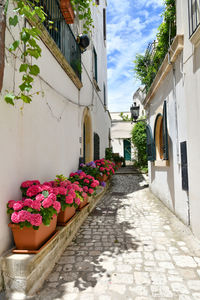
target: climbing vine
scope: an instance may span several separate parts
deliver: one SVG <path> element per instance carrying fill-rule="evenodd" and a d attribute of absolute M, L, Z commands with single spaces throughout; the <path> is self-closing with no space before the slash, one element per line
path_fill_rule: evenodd
<path fill-rule="evenodd" d="M 15 27 L 24 20 L 26 19 L 30 20 L 32 24 L 37 24 L 36 26 L 28 27 L 23 26 L 19 33 L 18 37 L 10 46 L 9 51 L 14 53 L 16 58 L 20 54 L 21 60 L 24 61 L 20 64 L 19 71 L 20 75 L 21 73 L 22 81 L 19 86 L 19 91 L 17 94 L 13 92 L 15 91 L 9 92 L 4 96 L 4 100 L 9 104 L 14 105 L 14 101 L 21 99 L 25 103 L 31 103 L 33 95 L 41 93 L 39 91 L 31 93 L 33 87 L 34 79 L 38 76 L 40 72 L 40 68 L 37 64 L 33 63 L 33 60 L 37 60 L 41 55 L 42 51 L 38 43 L 39 38 L 41 33 L 39 29 L 39 25 L 44 22 L 48 22 L 47 26 L 52 27 L 53 22 L 48 19 L 46 14 L 44 11 L 42 6 L 37 5 L 38 1 L 33 1 L 13 0 L 15 9 L 13 9 L 14 15 L 11 17 L 9 17 L 9 27 Z M 90 2 L 91 4 L 92 0 L 71 0 L 73 8 L 77 13 L 78 20 L 83 20 L 83 24 L 84 32 L 82 33 L 87 33 L 93 26 L 93 21 L 91 15 Z M 7 1 L 5 7 L 5 14 L 7 13 L 8 5 L 8 0 Z"/>
<path fill-rule="evenodd" d="M 156 41 L 152 45 L 152 46 L 147 48 L 144 55 L 140 54 L 136 55 L 134 71 L 135 71 L 136 78 L 140 80 L 143 85 L 145 86 L 147 93 L 155 77 L 160 66 L 166 55 L 176 33 L 176 5 L 175 0 L 164 0 L 165 8 L 163 14 L 163 23 L 159 26 Z"/>
<path fill-rule="evenodd" d="M 89 32 L 91 32 L 91 28 L 94 28 L 93 21 L 91 13 L 91 2 L 94 6 L 96 4 L 92 1 L 94 0 L 71 0 L 71 3 L 74 10 L 76 12 L 79 19 L 79 20 L 83 20 L 83 29 L 84 27 L 83 33 L 86 34 Z"/>

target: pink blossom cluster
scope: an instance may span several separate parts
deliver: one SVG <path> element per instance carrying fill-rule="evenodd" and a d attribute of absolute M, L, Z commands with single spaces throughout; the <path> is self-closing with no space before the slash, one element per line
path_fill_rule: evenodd
<path fill-rule="evenodd" d="M 99 169 L 100 173 L 105 174 L 108 176 L 113 175 L 115 172 L 115 163 L 108 160 L 106 160 L 103 158 L 104 159 L 97 160 L 95 161 L 96 165 Z"/>
<path fill-rule="evenodd" d="M 70 176 L 69 180 L 73 182 L 75 184 L 79 184 L 79 187 L 80 185 L 82 189 L 84 194 L 82 194 L 84 198 L 85 194 L 88 194 L 90 197 L 93 193 L 94 194 L 96 187 L 99 186 L 99 181 L 94 178 L 93 176 L 89 175 L 88 175 L 84 172 L 76 171 L 78 172 L 72 173 L 71 172 Z"/>
<path fill-rule="evenodd" d="M 24 210 L 20 210 L 22 211 L 16 212 L 16 211 L 11 214 L 11 221 L 14 223 L 18 224 L 18 223 L 27 221 L 33 226 L 40 226 L 42 223 L 42 216 L 40 214 L 36 214 L 30 213 L 31 212 Z"/>
<path fill-rule="evenodd" d="M 79 196 L 86 197 L 87 197 L 87 194 L 84 193 L 80 185 L 79 187 L 79 182 L 76 182 L 72 183 L 72 182 L 68 180 L 58 182 L 57 180 L 53 185 L 54 186 L 53 190 L 53 193 L 57 196 L 57 200 L 61 203 L 63 207 L 70 206 L 74 205 L 76 207 L 80 204 L 81 200 L 81 197 Z"/>

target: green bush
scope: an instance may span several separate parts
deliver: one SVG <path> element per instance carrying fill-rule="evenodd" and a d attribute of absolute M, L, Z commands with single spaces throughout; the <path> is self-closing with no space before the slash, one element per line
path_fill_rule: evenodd
<path fill-rule="evenodd" d="M 147 167 L 147 163 L 146 144 L 146 138 L 147 140 L 146 131 L 146 123 L 142 121 L 138 121 L 134 126 L 131 133 L 132 135 L 132 141 L 137 150 L 137 159 L 135 163 L 135 166 L 140 168 L 144 168 Z"/>

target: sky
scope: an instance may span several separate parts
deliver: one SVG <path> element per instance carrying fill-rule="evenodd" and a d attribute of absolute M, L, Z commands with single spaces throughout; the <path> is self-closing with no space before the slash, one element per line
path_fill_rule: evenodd
<path fill-rule="evenodd" d="M 163 0 L 107 0 L 108 7 L 107 8 L 107 43 L 108 65 L 108 107 L 111 112 L 122 112 L 129 111 L 133 102 L 132 97 L 134 93 L 140 85 L 140 81 L 135 79 L 133 70 L 135 57 L 139 53 L 143 54 L 149 43 L 155 39 L 158 27 L 162 21 L 161 15 L 163 10 Z"/>

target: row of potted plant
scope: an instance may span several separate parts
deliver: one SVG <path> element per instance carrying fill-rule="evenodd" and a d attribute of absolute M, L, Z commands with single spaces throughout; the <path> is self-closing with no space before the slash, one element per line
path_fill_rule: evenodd
<path fill-rule="evenodd" d="M 57 175 L 55 180 L 46 182 L 41 184 L 38 180 L 29 180 L 22 183 L 20 187 L 22 194 L 22 199 L 17 201 L 13 200 L 8 201 L 7 206 L 7 212 L 10 216 L 11 221 L 8 227 L 11 227 L 17 249 L 24 249 L 31 250 L 38 249 L 55 231 L 57 223 L 59 225 L 63 225 L 76 213 L 76 209 L 80 209 L 88 203 L 88 198 L 96 194 L 96 189 L 101 183 L 101 186 L 106 186 L 105 182 L 111 174 L 115 174 L 115 165 L 111 162 L 102 159 L 95 162 L 91 162 L 85 165 L 81 165 L 80 170 L 70 174 L 68 178 L 63 175 Z M 42 237 L 40 239 L 39 237 L 41 233 Z"/>

